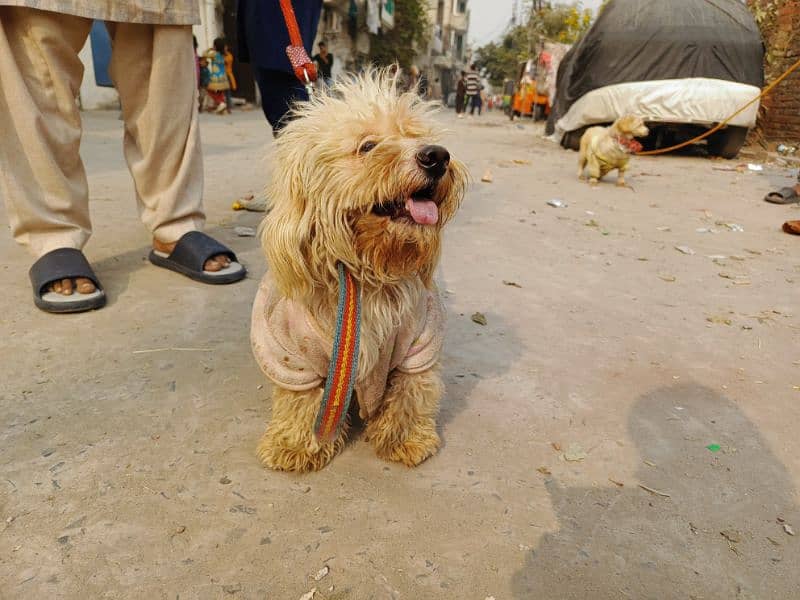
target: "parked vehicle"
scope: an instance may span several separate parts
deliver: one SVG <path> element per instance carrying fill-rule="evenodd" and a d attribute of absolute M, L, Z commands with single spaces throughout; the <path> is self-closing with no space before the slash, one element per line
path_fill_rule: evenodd
<path fill-rule="evenodd" d="M 565 147 L 577 149 L 583 133 L 588 126 L 610 123 L 623 114 L 635 114 L 644 118 L 652 133 L 643 142 L 646 149 L 664 147 L 690 139 L 723 121 L 747 102 L 757 97 L 763 84 L 763 44 L 754 18 L 741 0 L 672 0 L 665 2 L 646 0 L 610 0 L 588 32 L 567 54 L 559 67 L 556 94 L 546 131 Z M 707 145 L 709 153 L 727 158 L 735 157 L 744 143 L 749 128 L 755 125 L 758 108 L 757 102 L 708 139 Z"/>

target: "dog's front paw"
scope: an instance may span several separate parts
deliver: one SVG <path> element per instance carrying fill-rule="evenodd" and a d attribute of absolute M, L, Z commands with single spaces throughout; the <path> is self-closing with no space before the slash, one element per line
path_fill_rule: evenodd
<path fill-rule="evenodd" d="M 343 433 L 332 442 L 319 443 L 311 432 L 293 436 L 288 436 L 279 431 L 268 428 L 257 448 L 258 457 L 264 465 L 274 470 L 300 472 L 318 471 L 328 464 L 344 445 L 345 437 Z"/>
<path fill-rule="evenodd" d="M 401 463 L 409 467 L 417 466 L 438 451 L 441 441 L 436 429 L 434 420 L 427 423 L 417 423 L 408 431 L 399 432 L 391 428 L 387 428 L 385 423 L 378 422 L 372 426 L 368 426 L 367 435 L 369 440 L 373 445 L 378 456 L 382 459 Z"/>

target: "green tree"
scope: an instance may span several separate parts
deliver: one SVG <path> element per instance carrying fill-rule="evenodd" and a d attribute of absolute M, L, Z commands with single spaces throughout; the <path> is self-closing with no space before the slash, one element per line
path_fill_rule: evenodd
<path fill-rule="evenodd" d="M 430 28 L 428 17 L 427 3 L 422 0 L 395 0 L 395 22 L 393 28 L 377 35 L 370 35 L 370 59 L 372 63 L 381 66 L 387 66 L 397 62 L 404 70 L 411 66 L 418 51 L 428 40 Z"/>
<path fill-rule="evenodd" d="M 501 86 L 505 78 L 516 79 L 519 63 L 525 59 L 528 55 L 529 46 L 528 42 L 529 34 L 527 27 L 520 25 L 508 32 L 499 43 L 492 42 L 478 49 L 478 64 L 488 72 L 490 83 L 494 86 Z"/>
<path fill-rule="evenodd" d="M 488 71 L 491 83 L 496 86 L 500 86 L 505 78 L 516 79 L 520 62 L 532 57 L 533 51 L 541 40 L 548 40 L 574 44 L 592 23 L 592 12 L 588 9 L 583 9 L 580 2 L 567 5 L 559 5 L 553 6 L 549 3 L 535 2 L 531 6 L 531 13 L 527 24 L 516 26 L 506 33 L 500 43 L 492 42 L 478 49 L 478 63 Z"/>

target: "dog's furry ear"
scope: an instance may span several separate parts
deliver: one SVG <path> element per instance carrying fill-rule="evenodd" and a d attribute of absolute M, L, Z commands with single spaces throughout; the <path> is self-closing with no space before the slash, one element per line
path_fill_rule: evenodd
<path fill-rule="evenodd" d="M 285 158 L 276 160 L 267 191 L 269 213 L 262 223 L 260 229 L 260 237 L 274 281 L 281 292 L 289 298 L 301 297 L 310 293 L 314 284 L 314 278 L 309 267 L 310 249 L 311 238 L 314 234 L 313 220 L 310 214 L 311 208 L 302 183 L 305 174 L 301 171 L 302 160 L 289 160 Z"/>

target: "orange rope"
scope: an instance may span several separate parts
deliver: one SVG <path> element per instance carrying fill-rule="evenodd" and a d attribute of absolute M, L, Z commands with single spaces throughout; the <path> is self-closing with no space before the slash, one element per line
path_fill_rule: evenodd
<path fill-rule="evenodd" d="M 798 60 L 774 81 L 770 84 L 756 97 L 747 103 L 719 124 L 700 135 L 687 141 L 665 148 L 637 153 L 638 156 L 653 155 L 662 154 L 688 146 L 704 139 L 723 128 L 726 125 L 734 118 L 770 92 L 796 69 L 800 68 L 800 60 Z"/>

